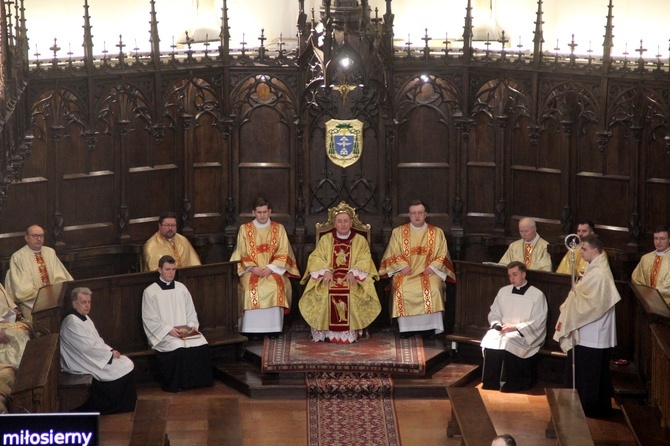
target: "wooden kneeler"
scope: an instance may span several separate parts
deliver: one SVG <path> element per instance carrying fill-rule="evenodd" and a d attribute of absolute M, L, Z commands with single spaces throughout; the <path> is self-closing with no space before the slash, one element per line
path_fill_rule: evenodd
<path fill-rule="evenodd" d="M 568 446 L 592 446 L 594 444 L 586 418 L 577 391 L 572 389 L 562 389 L 546 388 L 545 391 L 550 409 L 551 413 L 551 419 L 548 424 L 545 434 L 546 438 L 557 438 L 559 445 Z"/>
<path fill-rule="evenodd" d="M 169 446 L 169 441 L 166 430 L 167 420 L 167 410 L 170 399 L 160 398 L 152 399 L 138 399 L 135 408 L 132 433 L 131 432 L 130 446 Z"/>
<path fill-rule="evenodd" d="M 474 446 L 489 445 L 497 435 L 496 431 L 486 409 L 478 389 L 477 388 L 455 387 L 448 387 L 447 391 L 451 406 L 452 414 L 447 430 L 447 436 L 452 437 L 459 434 L 462 438 L 461 444 L 464 446 Z"/>

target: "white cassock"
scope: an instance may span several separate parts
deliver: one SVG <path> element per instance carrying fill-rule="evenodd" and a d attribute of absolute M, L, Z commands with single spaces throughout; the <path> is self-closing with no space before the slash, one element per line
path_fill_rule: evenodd
<path fill-rule="evenodd" d="M 170 352 L 180 348 L 196 347 L 207 344 L 207 340 L 202 336 L 186 340 L 168 335 L 173 328 L 182 325 L 186 325 L 199 329 L 199 322 L 190 292 L 181 282 L 174 281 L 169 284 L 162 282 L 162 286 L 155 282 L 146 288 L 143 294 L 142 309 L 142 316 L 144 329 L 151 348 L 161 352 Z"/>
<path fill-rule="evenodd" d="M 133 362 L 126 356 L 121 356 L 110 361 L 113 348 L 106 344 L 99 334 L 92 320 L 86 316 L 84 321 L 79 315 L 69 314 L 62 322 L 60 329 L 61 365 L 63 371 L 74 374 L 91 374 L 98 381 L 107 382 L 116 380 L 130 373 L 134 367 Z"/>
<path fill-rule="evenodd" d="M 538 352 L 545 340 L 548 308 L 544 294 L 537 288 L 530 286 L 524 294 L 513 294 L 513 285 L 509 285 L 500 289 L 492 305 L 488 318 L 490 326 L 497 324 L 503 325 L 508 324 L 516 324 L 518 331 L 503 333 L 494 329 L 489 329 L 481 342 L 481 348 L 500 350 L 505 350 L 522 359 L 529 358 Z"/>

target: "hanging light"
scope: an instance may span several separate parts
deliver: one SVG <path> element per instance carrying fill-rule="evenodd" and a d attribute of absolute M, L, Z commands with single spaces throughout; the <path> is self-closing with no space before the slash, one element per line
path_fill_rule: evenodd
<path fill-rule="evenodd" d="M 191 18 L 186 29 L 191 43 L 202 43 L 208 41 L 218 41 L 221 30 L 220 20 L 214 4 L 214 0 L 192 0 Z M 184 40 L 177 43 L 183 44 L 187 42 Z"/>
<path fill-rule="evenodd" d="M 494 6 L 494 0 L 487 0 L 488 5 L 486 6 L 473 8 L 473 41 L 499 41 L 502 37 L 502 28 L 497 24 L 496 14 Z"/>

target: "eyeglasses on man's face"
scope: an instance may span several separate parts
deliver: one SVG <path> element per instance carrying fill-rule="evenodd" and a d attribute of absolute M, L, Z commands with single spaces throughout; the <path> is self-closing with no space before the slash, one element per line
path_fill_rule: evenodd
<path fill-rule="evenodd" d="M 44 238 L 44 234 L 28 234 L 31 238 L 36 239 L 42 239 Z"/>

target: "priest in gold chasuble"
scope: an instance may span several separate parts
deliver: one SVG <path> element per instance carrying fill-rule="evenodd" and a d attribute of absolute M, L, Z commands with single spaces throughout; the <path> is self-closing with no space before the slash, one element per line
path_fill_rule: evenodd
<path fill-rule="evenodd" d="M 242 315 L 239 322 L 239 331 L 243 333 L 269 333 L 273 335 L 282 331 L 284 314 L 289 312 L 291 307 L 292 290 L 289 278 L 300 278 L 296 260 L 284 226 L 279 223 L 270 220 L 272 208 L 270 202 L 261 197 L 254 200 L 253 213 L 256 219 L 241 226 L 238 233 L 236 248 L 231 257 L 230 261 L 238 261 L 238 272 L 242 289 Z"/>
<path fill-rule="evenodd" d="M 425 222 L 427 213 L 425 205 L 419 200 L 413 200 L 409 208 L 410 223 L 398 227 L 393 230 L 391 239 L 382 259 L 379 275 L 392 277 L 393 298 L 392 317 L 397 318 L 402 338 L 417 332 L 429 332 L 428 334 L 441 334 L 444 330 L 443 318 L 446 286 L 445 280 L 455 284 L 456 277 L 449 253 L 445 236 L 441 229 Z"/>
<path fill-rule="evenodd" d="M 375 319 L 382 309 L 374 287 L 374 281 L 378 279 L 378 273 L 372 260 L 368 243 L 365 238 L 351 229 L 352 208 L 345 206 L 335 217 L 335 229 L 321 236 L 315 250 L 310 254 L 306 271 L 301 283 L 305 285 L 305 290 L 299 303 L 301 314 L 312 329 L 312 337 L 315 342 L 329 340 L 330 342 L 349 343 L 355 342 Z"/>

